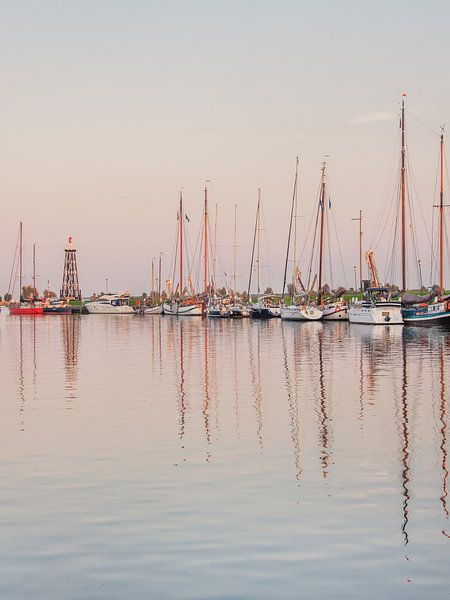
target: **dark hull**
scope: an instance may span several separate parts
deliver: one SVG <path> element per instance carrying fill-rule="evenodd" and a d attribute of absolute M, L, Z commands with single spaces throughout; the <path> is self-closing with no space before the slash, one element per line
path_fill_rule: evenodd
<path fill-rule="evenodd" d="M 68 307 L 44 307 L 44 314 L 72 314 L 73 311 L 71 306 Z"/>
<path fill-rule="evenodd" d="M 276 316 L 272 314 L 268 308 L 264 308 L 258 309 L 250 308 L 249 314 L 251 318 L 258 319 L 267 319 L 276 318 Z"/>

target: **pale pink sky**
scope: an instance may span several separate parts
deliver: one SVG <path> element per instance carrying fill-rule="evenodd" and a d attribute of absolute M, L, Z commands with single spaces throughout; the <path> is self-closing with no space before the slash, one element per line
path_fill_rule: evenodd
<path fill-rule="evenodd" d="M 193 240 L 197 235 L 205 179 L 211 179 L 210 203 L 219 205 L 219 244 L 222 263 L 231 271 L 233 204 L 239 204 L 239 288 L 246 287 L 257 189 L 261 186 L 273 287 L 281 286 L 290 200 L 296 155 L 300 155 L 304 226 L 309 224 L 324 154 L 329 154 L 330 189 L 350 286 L 353 281 L 353 265 L 357 263 L 357 225 L 351 221 L 362 207 L 366 217 L 366 244 L 372 240 L 381 201 L 391 190 L 397 159 L 394 150 L 398 137 L 398 102 L 401 92 L 408 91 L 408 109 L 435 132 L 448 117 L 450 104 L 448 23 L 450 10 L 446 2 L 240 2 L 214 2 L 106 1 L 67 3 L 52 1 L 3 3 L 0 9 L 0 186 L 2 201 L 0 293 L 6 292 L 19 221 L 24 220 L 26 273 L 30 275 L 32 242 L 38 243 L 38 286 L 42 290 L 49 278 L 53 290 L 60 286 L 64 247 L 69 234 L 73 235 L 78 251 L 81 287 L 86 294 L 103 288 L 107 276 L 112 290 L 127 288 L 136 293 L 150 289 L 150 260 L 164 251 L 167 267 L 173 246 L 179 188 L 183 187 Z M 416 186 L 425 216 L 430 223 L 439 139 L 411 116 L 408 132 Z M 425 236 L 421 234 L 423 269 L 428 274 L 429 253 Z M 385 263 L 387 243 L 376 250 L 381 271 Z"/>

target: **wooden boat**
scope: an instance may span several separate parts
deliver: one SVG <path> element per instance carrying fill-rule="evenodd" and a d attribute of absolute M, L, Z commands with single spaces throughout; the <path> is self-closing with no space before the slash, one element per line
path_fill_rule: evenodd
<path fill-rule="evenodd" d="M 178 215 L 179 227 L 178 231 L 179 269 L 179 280 L 177 288 L 179 292 L 174 294 L 163 303 L 163 311 L 165 315 L 177 316 L 203 316 L 206 309 L 204 298 L 193 296 L 185 296 L 184 291 L 183 251 L 184 249 L 184 221 L 186 216 L 183 210 L 183 202 L 182 193 L 180 190 L 179 201 L 179 211 Z M 205 186 L 205 212 L 207 209 L 207 191 Z M 205 266 L 205 272 L 207 278 L 207 266 Z M 207 222 L 205 222 L 205 232 L 207 229 Z M 207 246 L 207 239 L 205 239 L 205 249 Z M 175 257 L 175 265 L 176 263 L 177 257 Z"/>
<path fill-rule="evenodd" d="M 403 319 L 406 324 L 417 325 L 430 325 L 446 323 L 450 323 L 450 296 L 444 296 L 444 197 L 444 129 L 442 126 L 440 140 L 440 184 L 439 211 L 439 232 L 438 236 L 439 252 L 439 285 L 438 294 L 430 294 L 426 297 L 422 296 L 406 295 L 402 296 L 402 311 Z"/>

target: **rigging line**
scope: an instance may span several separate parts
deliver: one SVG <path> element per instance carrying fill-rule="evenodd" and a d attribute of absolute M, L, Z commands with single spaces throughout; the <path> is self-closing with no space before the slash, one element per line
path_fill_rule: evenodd
<path fill-rule="evenodd" d="M 437 197 L 437 193 L 439 176 L 439 157 L 436 164 L 436 171 L 435 175 L 434 188 L 432 197 L 433 201 L 432 212 L 431 240 L 431 246 L 430 269 L 430 286 L 432 286 L 434 277 L 437 272 L 437 257 L 438 253 L 437 244 L 438 239 L 435 239 L 435 210 L 434 210 Z M 440 155 L 440 150 L 438 155 Z"/>
<path fill-rule="evenodd" d="M 290 246 L 291 242 L 292 224 L 294 208 L 296 196 L 297 183 L 298 171 L 297 167 L 295 174 L 294 185 L 294 189 L 292 199 L 290 214 L 290 221 L 289 225 L 287 246 L 286 253 L 285 265 L 283 281 L 282 294 L 282 300 L 284 299 L 284 295 L 286 284 L 287 271 L 289 258 Z M 296 166 L 298 167 L 298 156 Z M 294 265 L 294 274 L 295 272 L 295 263 Z"/>
<path fill-rule="evenodd" d="M 439 138 L 440 136 L 440 132 L 438 132 L 424 122 L 407 108 L 405 108 L 405 112 L 410 116 L 411 116 L 421 125 L 427 130 L 435 136 Z"/>
<path fill-rule="evenodd" d="M 316 240 L 317 236 L 318 224 L 320 213 L 320 199 L 318 205 L 317 203 L 317 208 L 314 233 L 310 260 L 309 265 L 308 277 L 307 282 L 307 289 L 310 290 L 310 286 L 313 264 L 313 262 L 315 251 Z"/>
<path fill-rule="evenodd" d="M 333 268 L 331 258 L 331 241 L 330 236 L 329 215 L 330 211 L 329 206 L 327 210 L 326 208 L 325 217 L 326 217 L 325 221 L 326 233 L 328 245 L 328 253 L 329 267 L 330 277 L 331 289 L 334 289 L 333 272 Z M 329 203 L 329 199 L 328 197 L 328 201 Z"/>
<path fill-rule="evenodd" d="M 343 278 L 345 286 L 347 289 L 348 279 L 345 270 L 342 252 L 341 253 L 341 248 L 338 234 L 337 229 L 336 219 L 335 215 L 333 211 L 331 211 L 332 213 L 333 222 L 335 233 L 336 240 L 339 254 L 342 271 Z"/>
<path fill-rule="evenodd" d="M 409 180 L 411 184 L 412 191 L 417 199 L 417 205 L 418 203 L 420 213 L 429 245 L 431 246 L 431 241 L 428 229 L 426 225 L 426 222 L 421 203 L 419 200 L 419 196 L 415 178 L 415 174 L 408 158 L 407 163 L 409 175 Z"/>
<path fill-rule="evenodd" d="M 377 218 L 373 232 L 372 238 L 369 245 L 370 248 L 376 249 L 381 240 L 382 234 L 377 242 L 377 237 L 379 229 L 382 225 L 385 219 L 385 213 L 390 210 L 392 204 L 390 199 L 392 195 L 387 191 L 392 188 L 392 183 L 393 179 L 395 188 L 395 180 L 397 179 L 399 170 L 399 163 L 396 159 L 400 150 L 400 135 L 398 134 L 394 139 L 392 151 L 390 155 L 391 157 L 389 163 L 390 166 L 387 172 L 382 196 L 380 209 L 378 212 Z"/>
<path fill-rule="evenodd" d="M 17 270 L 17 258 L 18 248 L 20 236 L 20 229 L 17 235 L 17 236 L 14 256 L 12 265 L 8 287 L 8 295 L 13 295 L 15 287 L 15 281 Z M 14 283 L 13 287 L 11 290 L 11 286 L 13 282 Z"/>
<path fill-rule="evenodd" d="M 385 269 L 385 274 L 386 280 L 388 283 L 390 278 L 392 283 L 395 275 L 394 271 L 394 267 L 396 256 L 396 236 L 398 228 L 400 207 L 400 203 L 397 201 L 393 205 L 396 209 L 393 216 L 394 218 L 391 223 L 391 227 L 389 235 L 389 240 L 388 247 L 391 247 L 390 255 L 388 254 L 386 258 Z M 398 183 L 397 198 L 399 194 L 400 181 L 398 181 Z"/>

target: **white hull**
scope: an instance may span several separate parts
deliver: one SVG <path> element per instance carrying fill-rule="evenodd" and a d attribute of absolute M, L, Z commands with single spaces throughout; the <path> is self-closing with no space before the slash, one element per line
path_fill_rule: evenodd
<path fill-rule="evenodd" d="M 303 305 L 290 305 L 292 306 L 281 307 L 281 319 L 287 320 L 298 321 L 315 321 L 319 320 L 323 318 L 323 311 L 317 307 L 313 306 Z"/>
<path fill-rule="evenodd" d="M 349 320 L 348 313 L 348 307 L 346 304 L 338 303 L 333 303 L 335 304 L 324 305 L 323 310 L 323 320 Z"/>
<path fill-rule="evenodd" d="M 197 303 L 185 305 L 177 302 L 170 303 L 166 302 L 163 307 L 164 314 L 175 316 L 203 316 L 203 303 Z"/>
<path fill-rule="evenodd" d="M 115 306 L 102 303 L 92 302 L 88 302 L 85 306 L 88 313 L 93 314 L 134 314 L 135 312 L 134 308 L 128 305 L 123 305 Z"/>
<path fill-rule="evenodd" d="M 158 305 L 158 306 L 149 307 L 143 310 L 144 314 L 151 315 L 158 315 L 163 314 L 163 307 L 162 305 Z"/>
<path fill-rule="evenodd" d="M 386 303 L 380 302 L 381 303 L 372 304 L 368 302 L 361 302 L 351 306 L 348 311 L 348 315 L 350 323 L 380 325 L 386 325 L 403 324 L 403 320 L 400 303 L 394 303 L 390 302 Z"/>
<path fill-rule="evenodd" d="M 0 306 L 0 316 L 4 316 L 9 315 L 9 307 L 7 306 Z"/>

